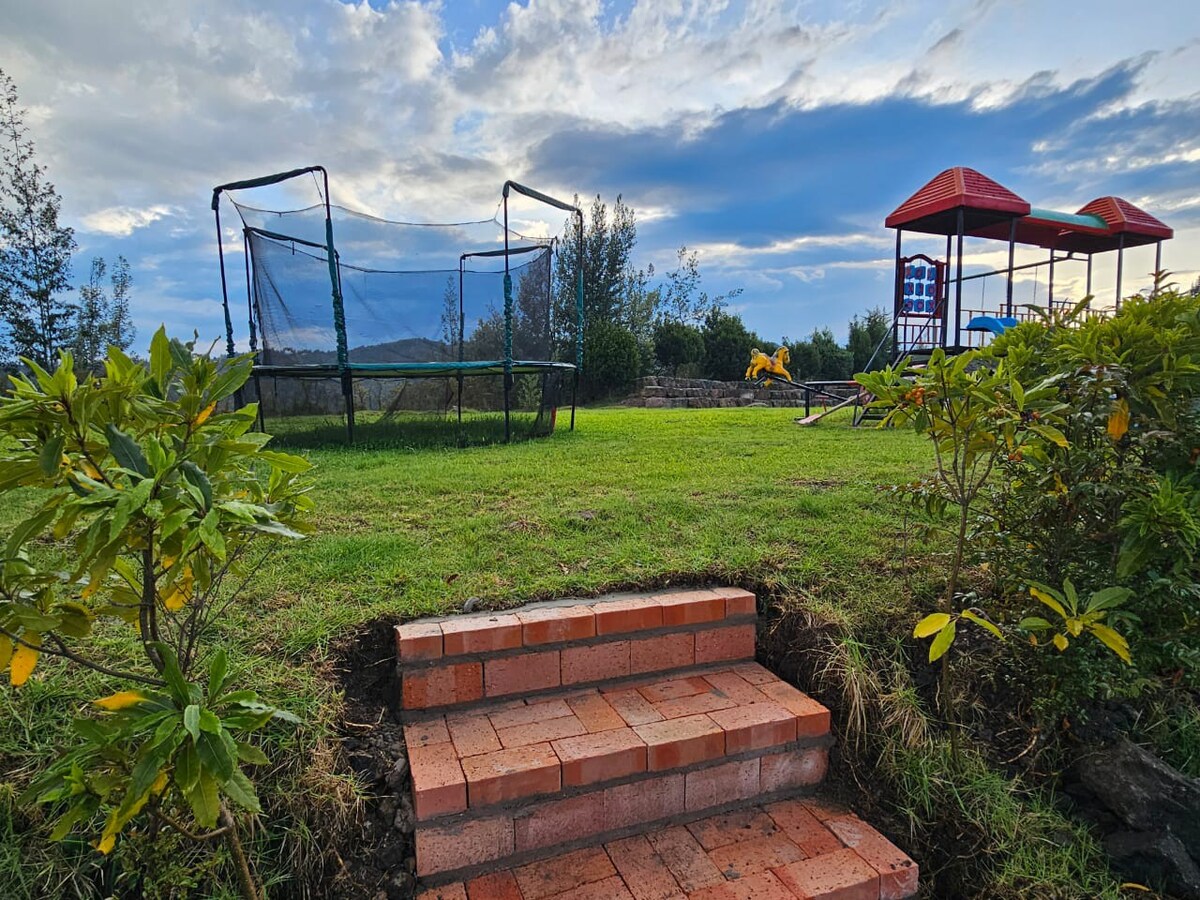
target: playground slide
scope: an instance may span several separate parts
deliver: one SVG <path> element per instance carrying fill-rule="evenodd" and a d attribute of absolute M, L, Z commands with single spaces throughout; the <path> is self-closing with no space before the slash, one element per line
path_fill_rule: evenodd
<path fill-rule="evenodd" d="M 803 426 L 807 426 L 816 424 L 824 417 L 855 402 L 859 398 L 855 395 L 844 400 L 820 412 L 796 419 L 796 424 Z"/>

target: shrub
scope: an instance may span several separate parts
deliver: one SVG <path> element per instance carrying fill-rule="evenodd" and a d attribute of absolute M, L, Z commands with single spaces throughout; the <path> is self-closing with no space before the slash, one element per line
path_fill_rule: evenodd
<path fill-rule="evenodd" d="M 584 362 L 582 374 L 582 392 L 585 401 L 622 396 L 628 393 L 641 373 L 642 354 L 636 336 L 620 326 L 605 322 L 598 322 L 588 327 L 585 339 Z"/>
<path fill-rule="evenodd" d="M 676 321 L 660 321 L 654 331 L 654 355 L 657 362 L 664 370 L 672 375 L 678 375 L 682 367 L 698 367 L 704 358 L 705 348 L 703 332 L 697 327 Z"/>
<path fill-rule="evenodd" d="M 78 378 L 69 353 L 52 374 L 27 361 L 34 377 L 15 377 L 12 394 L 0 400 L 0 494 L 19 487 L 32 490 L 41 503 L 9 536 L 0 568 L 0 668 L 18 688 L 28 680 L 43 655 L 57 656 L 125 683 L 74 724 L 80 743 L 35 779 L 23 799 L 52 805 L 61 813 L 50 837 L 59 840 L 76 827 L 99 830 L 96 849 L 108 854 L 128 823 L 143 815 L 198 840 L 223 837 L 233 852 L 245 896 L 258 896 L 230 806 L 258 813 L 259 800 L 244 767 L 268 762 L 249 736 L 274 719 L 297 720 L 260 700 L 254 691 L 234 688 L 224 651 L 211 652 L 205 642 L 254 570 L 255 550 L 263 538 L 299 538 L 309 509 L 304 459 L 265 449 L 269 436 L 252 432 L 257 408 L 220 410 L 249 377 L 251 357 L 215 361 L 158 331 L 151 344 L 149 366 L 134 362 L 116 347 L 109 348 L 104 376 Z M 100 627 L 136 630 L 140 654 L 136 662 L 115 664 L 82 639 Z M 63 565 L 35 547 L 56 541 L 66 559 Z"/>
<path fill-rule="evenodd" d="M 704 368 L 706 376 L 717 380 L 734 381 L 743 378 L 749 358 L 750 350 L 761 344 L 757 336 L 747 330 L 740 317 L 715 308 L 705 318 L 702 330 L 704 349 Z M 759 346 L 765 351 L 770 352 L 766 347 Z"/>

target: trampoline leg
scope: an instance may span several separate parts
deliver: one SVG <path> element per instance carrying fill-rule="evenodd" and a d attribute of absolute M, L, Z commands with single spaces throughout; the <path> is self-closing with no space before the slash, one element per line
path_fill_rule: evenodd
<path fill-rule="evenodd" d="M 461 427 L 462 421 L 462 413 L 463 411 L 462 400 L 464 384 L 464 378 L 460 373 L 457 377 L 458 396 L 457 394 L 457 417 L 459 426 Z"/>
<path fill-rule="evenodd" d="M 504 409 L 505 431 L 505 443 L 510 442 L 511 434 L 510 424 L 511 394 L 513 375 L 504 375 Z"/>
<path fill-rule="evenodd" d="M 355 413 L 352 388 L 352 378 L 348 375 L 343 375 L 343 391 L 345 403 L 348 441 L 352 445 L 354 442 Z"/>
<path fill-rule="evenodd" d="M 575 430 L 577 392 L 579 380 L 578 369 L 576 370 L 573 381 L 571 411 L 570 428 L 571 432 Z"/>

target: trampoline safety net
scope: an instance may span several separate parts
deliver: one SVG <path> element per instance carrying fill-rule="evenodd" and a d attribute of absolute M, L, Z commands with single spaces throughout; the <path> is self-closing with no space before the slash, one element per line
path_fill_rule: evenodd
<path fill-rule="evenodd" d="M 391 222 L 325 204 L 282 213 L 234 203 L 243 225 L 249 345 L 258 357 L 253 384 L 269 429 L 282 437 L 338 439 L 348 415 L 359 430 L 386 427 L 415 439 L 436 436 L 462 443 L 464 436 L 495 437 L 504 424 L 506 371 L 509 378 L 508 406 L 515 434 L 550 432 L 558 405 L 571 402 L 576 324 L 573 308 L 556 311 L 553 281 L 554 242 L 509 232 L 506 251 L 503 224 L 494 219 L 444 225 Z M 506 259 L 510 307 L 506 316 Z"/>

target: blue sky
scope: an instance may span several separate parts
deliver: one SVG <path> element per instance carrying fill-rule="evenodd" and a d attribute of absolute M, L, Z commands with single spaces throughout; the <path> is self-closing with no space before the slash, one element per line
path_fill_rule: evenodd
<path fill-rule="evenodd" d="M 176 332 L 215 337 L 223 332 L 209 191 L 217 183 L 318 162 L 330 168 L 334 201 L 393 219 L 457 220 L 490 216 L 506 177 L 564 196 L 623 195 L 639 215 L 638 264 L 668 268 L 680 244 L 698 250 L 707 291 L 743 290 L 734 307 L 766 338 L 797 337 L 826 324 L 842 335 L 851 316 L 889 302 L 893 235 L 881 225 L 885 215 L 942 168 L 962 164 L 981 170 L 1039 206 L 1073 211 L 1098 195 L 1122 195 L 1176 228 L 1163 263 L 1190 284 L 1200 266 L 1200 8 L 1193 0 L 1129 3 L 1049 4 L 1026 2 L 850 3 L 549 0 L 350 4 L 329 0 L 131 0 L 122 4 L 19 0 L 3 12 L 0 61 L 17 83 L 42 162 L 62 195 L 64 217 L 77 231 L 76 281 L 92 255 L 126 255 L 134 272 L 134 316 L 144 341 L 160 321 Z M 1141 249 L 1126 256 L 1126 290 L 1145 285 L 1154 253 Z M 1083 265 L 1064 265 L 1056 273 L 1056 297 L 1082 295 Z M 972 271 L 1003 263 L 1003 246 L 967 242 Z M 1024 272 L 1016 292 L 1021 303 L 1045 295 L 1045 269 Z M 561 218 L 525 207 L 522 230 L 558 230 Z M 263 199 L 305 205 L 316 199 L 308 184 Z M 1111 291 L 1113 260 L 1096 259 L 1097 291 Z M 240 239 L 230 230 L 231 265 L 240 266 Z M 912 250 L 939 250 L 939 243 L 913 241 Z M 985 300 L 974 281 L 965 301 Z"/>

